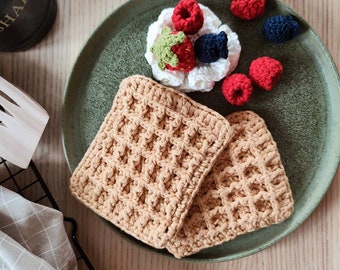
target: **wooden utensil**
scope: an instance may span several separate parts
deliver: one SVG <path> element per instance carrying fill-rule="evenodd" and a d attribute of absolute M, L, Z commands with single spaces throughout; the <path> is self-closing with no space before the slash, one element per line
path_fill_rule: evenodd
<path fill-rule="evenodd" d="M 40 104 L 39 104 L 24 92 L 16 87 L 0 76 L 0 156 L 12 163 L 22 168 L 27 168 L 49 119 L 49 115 Z"/>

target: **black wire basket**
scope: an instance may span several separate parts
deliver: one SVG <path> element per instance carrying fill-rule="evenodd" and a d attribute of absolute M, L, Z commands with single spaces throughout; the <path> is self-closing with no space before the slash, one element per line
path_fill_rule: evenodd
<path fill-rule="evenodd" d="M 27 169 L 22 169 L 9 163 L 0 157 L 0 172 L 7 172 L 0 175 L 0 185 L 1 185 L 19 194 L 30 201 L 50 207 L 60 211 L 60 209 L 48 188 L 39 171 L 32 160 Z M 77 228 L 77 224 L 76 220 L 70 217 L 64 216 L 65 228 L 69 228 L 67 231 L 77 258 L 78 266 L 85 264 L 88 269 L 94 269 L 90 261 L 78 241 L 76 236 Z"/>

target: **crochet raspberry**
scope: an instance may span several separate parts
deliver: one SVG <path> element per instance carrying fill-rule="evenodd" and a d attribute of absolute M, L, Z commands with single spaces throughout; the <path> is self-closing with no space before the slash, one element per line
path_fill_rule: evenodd
<path fill-rule="evenodd" d="M 290 40 L 294 38 L 298 35 L 300 31 L 300 27 L 298 23 L 294 19 L 291 15 L 284 16 L 282 15 L 277 15 L 279 16 L 274 16 L 267 19 L 264 24 L 262 28 L 262 31 L 265 37 L 265 38 L 274 43 L 282 43 Z"/>
<path fill-rule="evenodd" d="M 181 0 L 174 9 L 172 17 L 172 21 L 176 30 L 181 31 L 188 35 L 192 35 L 199 31 L 199 30 L 203 25 L 204 20 L 203 13 L 198 3 L 194 0 Z"/>
<path fill-rule="evenodd" d="M 253 87 L 250 79 L 244 74 L 237 73 L 225 78 L 222 84 L 222 93 L 227 101 L 232 104 L 237 106 L 241 106 L 248 102 L 249 102 L 253 92 Z"/>
<path fill-rule="evenodd" d="M 196 59 L 193 45 L 190 39 L 181 31 L 171 31 L 170 27 L 165 27 L 162 31 L 160 36 L 153 45 L 150 50 L 155 54 L 158 60 L 158 65 L 161 70 L 167 69 L 172 70 L 176 70 L 188 72 L 192 70 L 196 65 Z"/>
<path fill-rule="evenodd" d="M 196 41 L 194 45 L 195 54 L 198 60 L 202 62 L 203 63 L 211 63 L 216 61 L 220 58 L 222 58 L 226 59 L 228 56 L 228 45 L 227 47 L 228 39 L 227 34 L 223 31 L 222 31 L 218 34 L 206 34 L 199 37 Z"/>
<path fill-rule="evenodd" d="M 270 57 L 266 56 L 255 59 L 251 62 L 249 70 L 249 76 L 252 81 L 259 87 L 267 91 L 269 91 L 273 89 L 279 80 L 283 72 L 283 67 L 280 61 Z"/>
<path fill-rule="evenodd" d="M 242 19 L 247 20 L 252 20 L 264 14 L 265 8 L 266 0 L 233 0 L 231 3 L 230 9 L 233 15 Z"/>

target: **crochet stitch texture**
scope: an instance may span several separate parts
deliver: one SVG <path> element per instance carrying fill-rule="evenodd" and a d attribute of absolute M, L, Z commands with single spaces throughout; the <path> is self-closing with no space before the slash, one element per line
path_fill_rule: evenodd
<path fill-rule="evenodd" d="M 183 42 L 175 45 L 171 48 L 172 52 L 174 52 L 178 59 L 178 62 L 176 66 L 173 66 L 169 64 L 166 64 L 166 68 L 170 70 L 175 70 L 179 71 L 190 72 L 196 65 L 196 58 L 194 50 L 194 47 L 189 37 L 187 35 Z"/>
<path fill-rule="evenodd" d="M 264 14 L 265 8 L 266 0 L 233 0 L 231 3 L 230 9 L 233 15 L 242 19 L 246 20 L 250 20 L 255 19 L 260 16 Z"/>
<path fill-rule="evenodd" d="M 225 150 L 219 157 L 206 178 L 197 194 L 180 230 L 167 246 L 168 250 L 178 258 L 196 253 L 202 249 L 217 245 L 230 240 L 240 235 L 284 221 L 293 213 L 294 203 L 289 183 L 281 162 L 277 146 L 267 128 L 263 119 L 253 112 L 249 111 L 242 111 L 231 114 L 227 118 L 234 131 L 233 136 Z"/>
<path fill-rule="evenodd" d="M 194 44 L 198 37 L 208 33 L 219 33 L 223 31 L 227 34 L 228 38 L 227 46 L 228 50 L 228 55 L 227 59 L 221 58 L 214 62 L 208 64 L 197 61 L 196 66 L 189 72 L 174 71 L 166 69 L 162 71 L 159 67 L 157 58 L 150 50 L 150 49 L 156 41 L 164 27 L 169 26 L 173 31 L 175 30 L 171 18 L 173 14 L 174 8 L 166 8 L 162 10 L 156 21 L 149 25 L 147 36 L 145 57 L 152 70 L 153 77 L 164 85 L 173 87 L 183 92 L 191 92 L 198 91 L 207 92 L 213 89 L 215 82 L 219 81 L 230 74 L 236 67 L 240 58 L 241 46 L 237 34 L 230 29 L 228 25 L 222 23 L 222 21 L 207 7 L 201 4 L 199 4 L 204 16 L 204 22 L 202 28 L 194 35 L 189 37 Z"/>
<path fill-rule="evenodd" d="M 267 56 L 263 56 L 256 59 L 251 62 L 249 69 L 249 75 L 252 81 L 256 85 L 264 90 L 269 91 L 273 89 L 277 84 L 283 73 L 283 66 L 280 61 L 273 58 Z"/>
<path fill-rule="evenodd" d="M 290 40 L 294 38 L 298 35 L 300 31 L 300 27 L 297 21 L 293 20 L 295 19 L 290 15 L 285 16 L 281 15 L 270 17 L 265 21 L 265 22 L 262 28 L 263 36 L 264 34 L 265 38 L 274 43 L 282 43 Z"/>
<path fill-rule="evenodd" d="M 135 75 L 124 79 L 121 83 L 111 109 L 105 118 L 97 134 L 70 179 L 70 188 L 73 195 L 96 213 L 136 238 L 156 248 L 163 248 L 182 226 L 184 218 L 202 182 L 210 170 L 218 156 L 226 146 L 232 134 L 232 130 L 227 120 L 216 112 L 192 100 L 184 94 L 160 84 L 143 76 Z"/>
<path fill-rule="evenodd" d="M 224 79 L 223 83 L 222 84 L 222 93 L 226 100 L 230 103 L 237 106 L 241 106 L 248 102 L 249 102 L 253 92 L 253 88 L 251 80 L 244 74 L 236 73 L 235 73 Z"/>
<path fill-rule="evenodd" d="M 166 68 L 170 70 L 176 70 L 188 72 L 194 68 L 196 64 L 196 59 L 195 55 L 194 48 L 189 37 L 188 37 L 181 31 L 171 31 L 170 27 L 165 27 L 162 31 L 160 36 L 155 43 L 150 49 L 151 52 L 155 54 L 158 60 L 158 65 L 161 70 L 163 70 Z"/>
<path fill-rule="evenodd" d="M 199 37 L 196 41 L 194 45 L 195 54 L 198 60 L 204 63 L 211 63 L 216 61 L 220 58 L 222 58 L 226 59 L 228 56 L 228 45 L 227 47 L 228 39 L 227 34 L 223 31 L 218 34 L 206 34 Z"/>
<path fill-rule="evenodd" d="M 204 20 L 203 13 L 198 3 L 194 0 L 181 0 L 174 9 L 172 17 L 172 21 L 176 30 L 181 31 L 188 35 L 192 35 L 199 31 L 199 30 L 203 25 Z"/>
<path fill-rule="evenodd" d="M 173 33 L 169 27 L 165 27 L 162 31 L 160 36 L 150 50 L 157 56 L 158 61 L 158 65 L 160 69 L 164 70 L 167 64 L 174 67 L 177 66 L 179 61 L 177 55 L 172 51 L 172 47 L 183 42 L 184 41 L 186 37 L 184 33 L 185 32 L 179 32 L 175 34 Z"/>

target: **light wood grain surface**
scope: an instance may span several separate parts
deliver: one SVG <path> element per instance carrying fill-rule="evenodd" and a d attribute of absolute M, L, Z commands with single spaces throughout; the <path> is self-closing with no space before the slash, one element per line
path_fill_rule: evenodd
<path fill-rule="evenodd" d="M 74 217 L 78 223 L 78 238 L 80 242 L 96 269 L 122 269 L 126 270 L 139 269 L 213 270 L 232 269 L 340 269 L 340 235 L 339 231 L 340 217 L 340 169 L 336 175 L 328 192 L 311 216 L 296 230 L 280 242 L 256 254 L 238 260 L 220 263 L 199 264 L 180 261 L 163 257 L 142 249 L 133 245 L 114 233 L 110 228 L 88 209 L 84 207 L 71 196 L 68 187 L 69 172 L 64 155 L 61 136 L 61 117 L 62 103 L 65 86 L 73 64 L 86 41 L 99 24 L 113 11 L 123 4 L 126 0 L 58 0 L 58 15 L 54 26 L 45 39 L 35 47 L 25 52 L 15 53 L 0 53 L 0 75 L 25 90 L 45 108 L 50 115 L 50 120 L 34 157 L 35 162 L 55 198 L 65 215 Z M 338 68 L 340 67 L 340 0 L 285 0 L 284 2 L 298 12 L 311 26 L 321 38 L 329 50 Z M 79 269 L 86 269 L 80 265 Z"/>

